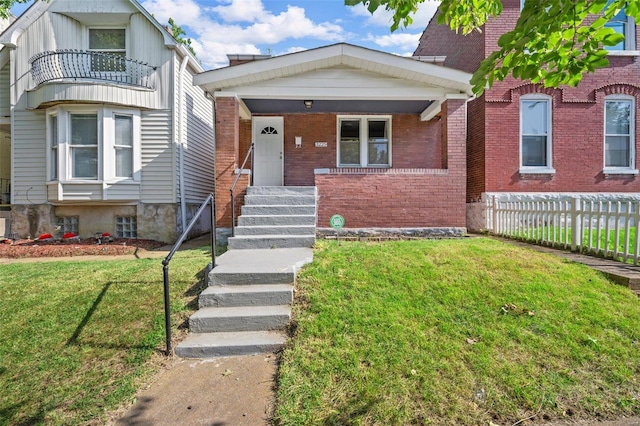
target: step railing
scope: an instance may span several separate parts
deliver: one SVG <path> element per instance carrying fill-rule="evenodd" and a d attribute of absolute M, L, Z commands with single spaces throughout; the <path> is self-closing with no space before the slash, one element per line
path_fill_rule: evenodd
<path fill-rule="evenodd" d="M 211 236 L 211 262 L 207 270 L 213 269 L 216 265 L 216 240 L 215 217 L 215 208 L 214 195 L 210 193 L 191 220 L 189 224 L 163 261 L 162 260 L 163 270 L 164 300 L 165 316 L 166 351 L 166 355 L 170 356 L 172 352 L 172 344 L 170 308 L 170 295 L 169 291 L 170 287 L 169 278 L 169 264 L 175 253 L 181 246 L 197 221 L 203 214 L 208 204 L 210 204 Z"/>
<path fill-rule="evenodd" d="M 234 237 L 235 235 L 236 218 L 235 209 L 235 188 L 244 169 L 246 165 L 249 158 L 251 158 L 251 162 L 250 179 L 249 186 L 253 186 L 253 166 L 254 143 L 252 143 L 249 148 L 249 149 L 241 166 L 237 171 L 237 175 L 230 189 L 231 207 L 231 236 Z"/>

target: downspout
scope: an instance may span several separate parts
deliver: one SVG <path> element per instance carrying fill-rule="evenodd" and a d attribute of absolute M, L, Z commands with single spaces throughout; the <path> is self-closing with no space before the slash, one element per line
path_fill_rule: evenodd
<path fill-rule="evenodd" d="M 180 188 L 181 210 L 181 217 L 183 232 L 186 228 L 187 224 L 186 199 L 185 197 L 184 174 L 184 143 L 183 139 L 184 127 L 184 109 L 185 107 L 183 101 L 183 76 L 189 59 L 187 55 L 185 55 L 182 61 L 179 72 L 178 103 L 178 134 L 179 156 L 179 176 L 178 174 Z"/>

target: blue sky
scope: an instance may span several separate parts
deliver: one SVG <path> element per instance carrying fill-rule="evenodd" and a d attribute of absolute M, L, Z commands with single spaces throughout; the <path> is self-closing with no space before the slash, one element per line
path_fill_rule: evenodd
<path fill-rule="evenodd" d="M 162 23 L 166 23 L 170 17 L 186 31 L 205 69 L 218 68 L 227 64 L 226 54 L 267 54 L 278 55 L 340 42 L 345 42 L 400 55 L 411 55 L 417 45 L 419 37 L 436 9 L 438 1 L 426 0 L 414 18 L 414 24 L 406 29 L 390 32 L 390 14 L 382 9 L 372 16 L 363 6 L 351 7 L 345 6 L 343 0 L 139 0 L 141 4 Z M 17 15 L 25 9 L 26 5 L 17 5 L 11 11 Z"/>

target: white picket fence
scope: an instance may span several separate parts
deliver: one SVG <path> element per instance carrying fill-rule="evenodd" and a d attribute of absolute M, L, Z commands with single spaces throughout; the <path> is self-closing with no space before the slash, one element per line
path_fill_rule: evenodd
<path fill-rule="evenodd" d="M 584 198 L 578 196 L 553 198 L 532 196 L 528 197 L 518 197 L 517 200 L 492 196 L 487 199 L 487 230 L 495 234 L 584 253 L 616 259 L 625 262 L 639 263 L 640 242 L 637 231 L 637 225 L 640 221 L 640 201 L 631 199 L 603 200 Z"/>

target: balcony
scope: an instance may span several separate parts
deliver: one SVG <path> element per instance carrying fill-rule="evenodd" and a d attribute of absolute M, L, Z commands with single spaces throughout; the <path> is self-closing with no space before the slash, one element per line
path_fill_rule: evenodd
<path fill-rule="evenodd" d="M 116 54 L 109 54 L 97 52 L 65 49 L 66 50 L 47 51 L 37 54 L 30 59 L 31 73 L 36 86 L 52 82 L 106 82 L 112 84 L 152 90 L 155 89 L 152 79 L 153 74 L 157 68 L 142 62 L 126 58 Z"/>

